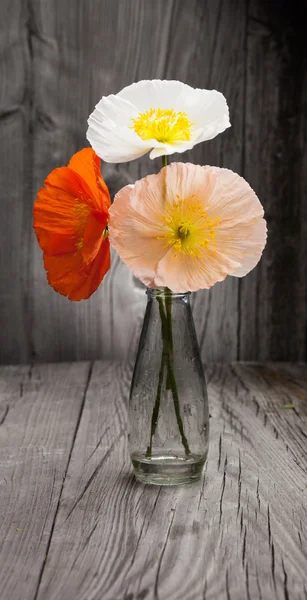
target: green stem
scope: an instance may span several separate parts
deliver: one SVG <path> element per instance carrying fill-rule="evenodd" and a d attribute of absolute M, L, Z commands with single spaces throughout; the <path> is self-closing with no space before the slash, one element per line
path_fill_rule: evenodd
<path fill-rule="evenodd" d="M 171 295 L 166 294 L 165 302 L 167 323 L 168 337 L 169 344 L 170 358 L 173 365 L 173 345 L 172 322 L 172 299 Z M 171 389 L 171 387 L 169 378 L 169 374 L 168 372 L 166 383 L 166 388 L 167 390 Z M 166 293 L 171 291 L 167 288 L 165 288 Z"/>
<path fill-rule="evenodd" d="M 170 347 L 173 347 L 173 339 L 170 340 L 169 335 L 169 329 L 165 312 L 162 298 L 157 297 L 159 304 L 159 308 L 161 321 L 162 333 L 162 337 L 165 343 L 164 347 L 166 350 L 166 364 L 168 372 L 168 379 L 173 396 L 174 407 L 178 426 L 181 437 L 182 443 L 184 447 L 186 455 L 190 455 L 191 453 L 187 439 L 184 433 L 183 423 L 180 411 L 180 406 L 178 393 L 176 381 L 174 373 L 173 364 L 173 360 L 170 353 Z"/>
<path fill-rule="evenodd" d="M 184 447 L 186 455 L 190 455 L 191 453 L 189 446 L 188 441 L 185 435 L 184 430 L 183 424 L 180 411 L 179 397 L 178 394 L 176 382 L 172 365 L 170 360 L 170 356 L 168 355 L 167 363 L 168 371 L 170 382 L 172 389 L 174 405 L 177 421 L 178 426 L 181 437 L 182 443 Z"/>
<path fill-rule="evenodd" d="M 160 406 L 161 394 L 164 374 L 165 362 L 165 353 L 163 349 L 161 360 L 159 375 L 157 391 L 155 403 L 153 410 L 151 422 L 150 441 L 149 445 L 146 452 L 146 457 L 151 458 L 152 454 L 152 445 L 153 437 L 155 433 L 157 425 Z"/>
<path fill-rule="evenodd" d="M 163 156 L 162 157 L 162 167 L 164 167 L 168 165 L 168 160 L 166 155 L 165 155 Z"/>
<path fill-rule="evenodd" d="M 151 458 L 152 454 L 152 443 L 155 432 L 157 426 L 160 407 L 161 395 L 164 373 L 165 368 L 166 364 L 166 357 L 168 350 L 166 346 L 166 341 L 163 337 L 163 348 L 160 366 L 158 381 L 157 391 L 156 398 L 152 414 L 151 423 L 150 438 L 150 442 L 147 448 L 146 455 L 147 458 Z M 170 386 L 166 385 L 166 389 L 171 389 Z M 168 374 L 167 379 L 168 381 Z"/>

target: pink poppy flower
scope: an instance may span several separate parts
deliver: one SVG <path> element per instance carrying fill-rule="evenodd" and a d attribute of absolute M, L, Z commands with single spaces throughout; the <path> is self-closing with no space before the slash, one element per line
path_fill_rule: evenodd
<path fill-rule="evenodd" d="M 173 163 L 154 175 L 150 175 L 131 185 L 126 186 L 118 192 L 110 209 L 109 234 L 111 243 L 123 261 L 147 287 L 168 287 L 175 292 L 195 291 L 204 288 L 209 288 L 229 275 L 242 277 L 255 267 L 260 258 L 266 242 L 266 223 L 263 217 L 263 209 L 255 193 L 244 179 L 232 171 L 216 167 L 179 163 Z"/>

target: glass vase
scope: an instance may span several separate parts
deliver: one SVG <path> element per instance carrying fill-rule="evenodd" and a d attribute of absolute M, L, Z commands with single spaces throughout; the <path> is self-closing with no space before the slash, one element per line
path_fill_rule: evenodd
<path fill-rule="evenodd" d="M 190 483 L 200 479 L 207 456 L 208 448 L 209 418 L 206 386 L 188 293 L 174 293 L 167 289 L 147 289 L 147 304 L 131 386 L 129 404 L 128 430 L 129 450 L 136 478 L 143 483 L 162 485 L 174 485 Z"/>

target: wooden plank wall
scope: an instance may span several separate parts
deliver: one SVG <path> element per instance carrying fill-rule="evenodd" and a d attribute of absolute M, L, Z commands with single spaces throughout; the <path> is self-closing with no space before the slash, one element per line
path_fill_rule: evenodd
<path fill-rule="evenodd" d="M 217 138 L 184 155 L 184 160 L 228 167 L 244 175 L 257 192 L 265 208 L 269 227 L 269 241 L 261 265 L 243 280 L 230 278 L 210 291 L 197 292 L 192 299 L 195 321 L 204 360 L 300 360 L 306 358 L 307 304 L 306 254 L 307 250 L 306 166 L 306 52 L 299 3 L 267 0 L 156 0 L 64 0 L 0 0 L 0 63 L 1 75 L 0 98 L 0 194 L 2 205 L 0 225 L 1 268 L 0 307 L 0 360 L 4 363 L 105 358 L 133 358 L 145 305 L 144 292 L 115 255 L 112 268 L 101 287 L 89 301 L 74 304 L 54 293 L 47 285 L 40 252 L 32 231 L 32 207 L 36 192 L 50 170 L 66 163 L 73 153 L 84 146 L 87 117 L 101 96 L 116 92 L 133 81 L 146 78 L 179 79 L 196 87 L 216 88 L 224 93 L 229 102 L 232 127 Z M 122 165 L 103 165 L 103 173 L 113 192 L 123 185 L 159 168 L 158 162 L 145 158 Z"/>

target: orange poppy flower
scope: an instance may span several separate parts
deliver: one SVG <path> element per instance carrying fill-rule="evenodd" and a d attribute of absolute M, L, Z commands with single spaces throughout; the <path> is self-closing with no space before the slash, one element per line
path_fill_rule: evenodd
<path fill-rule="evenodd" d="M 40 246 L 44 253 L 44 263 L 49 284 L 58 292 L 72 300 L 78 300 L 89 298 L 97 288 L 110 267 L 110 247 L 107 228 L 110 197 L 108 189 L 100 173 L 100 160 L 91 148 L 85 148 L 72 157 L 67 167 L 57 168 L 50 173 L 44 182 L 45 188 L 41 188 L 34 204 L 34 229 Z"/>

